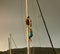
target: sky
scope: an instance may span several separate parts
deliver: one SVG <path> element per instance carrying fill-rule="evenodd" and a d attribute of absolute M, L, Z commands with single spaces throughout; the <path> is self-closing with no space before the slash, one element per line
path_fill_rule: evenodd
<path fill-rule="evenodd" d="M 10 36 L 10 32 L 11 33 L 14 40 L 17 46 L 17 48 L 23 48 L 27 46 L 26 37 L 26 26 L 25 22 L 26 16 L 26 9 L 25 0 L 0 0 L 0 51 L 5 51 L 9 49 L 8 44 L 8 37 Z M 42 12 L 47 25 L 48 30 L 50 34 L 52 41 L 53 44 L 55 48 L 60 48 L 60 0 L 38 0 L 41 7 Z M 33 23 L 32 27 L 33 33 L 32 41 L 30 45 L 32 47 L 51 47 L 48 36 L 47 35 L 43 22 L 41 18 L 41 16 L 37 5 L 36 0 L 29 0 L 29 14 L 31 21 L 32 19 L 32 25 Z M 12 40 L 12 48 L 16 48 L 13 42 Z"/>

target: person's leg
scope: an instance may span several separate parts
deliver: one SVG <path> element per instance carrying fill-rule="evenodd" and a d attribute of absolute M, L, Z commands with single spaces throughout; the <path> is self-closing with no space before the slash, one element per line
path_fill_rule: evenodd
<path fill-rule="evenodd" d="M 32 41 L 31 36 L 29 38 L 30 41 Z"/>

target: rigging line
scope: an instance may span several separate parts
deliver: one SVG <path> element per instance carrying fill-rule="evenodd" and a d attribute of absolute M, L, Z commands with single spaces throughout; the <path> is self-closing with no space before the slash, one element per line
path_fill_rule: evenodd
<path fill-rule="evenodd" d="M 16 48 L 17 48 L 17 46 L 12 36 L 12 39 Z"/>
<path fill-rule="evenodd" d="M 53 50 L 53 53 L 56 54 L 56 52 L 53 45 L 49 32 L 47 26 L 44 18 L 40 7 L 38 0 L 36 0 L 40 13 L 44 24 L 48 37 Z"/>

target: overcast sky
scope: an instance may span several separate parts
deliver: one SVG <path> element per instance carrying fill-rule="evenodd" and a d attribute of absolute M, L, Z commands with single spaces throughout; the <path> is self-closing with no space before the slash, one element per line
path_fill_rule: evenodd
<path fill-rule="evenodd" d="M 8 39 L 10 32 L 12 35 L 13 39 L 14 39 L 16 44 L 18 48 L 22 48 L 27 46 L 26 41 L 26 26 L 25 22 L 26 14 L 24 13 L 26 13 L 25 9 L 26 11 L 25 0 L 0 0 L 0 51 L 4 51 L 9 49 L 8 46 Z M 53 44 L 55 48 L 60 48 L 60 0 L 39 0 L 39 3 L 41 7 L 43 15 L 45 20 L 50 34 Z M 31 47 L 51 47 L 48 36 L 47 35 L 46 31 L 44 27 L 43 20 L 42 22 L 41 16 L 39 12 L 39 10 L 37 4 L 35 0 L 29 0 L 29 13 L 31 20 L 32 18 L 33 27 L 32 25 L 33 34 L 34 36 L 32 38 Z M 12 48 L 15 48 L 13 41 L 12 42 Z"/>

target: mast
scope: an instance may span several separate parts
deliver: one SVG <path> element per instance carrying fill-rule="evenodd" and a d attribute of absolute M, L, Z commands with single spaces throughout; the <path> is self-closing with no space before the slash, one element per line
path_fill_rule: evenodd
<path fill-rule="evenodd" d="M 27 54 L 30 54 L 30 46 L 29 35 L 29 25 L 27 25 Z M 29 15 L 28 4 L 28 0 L 26 0 L 26 19 Z"/>
<path fill-rule="evenodd" d="M 9 39 L 8 37 L 9 49 L 9 54 L 13 54 L 11 52 L 11 33 Z"/>
<path fill-rule="evenodd" d="M 29 15 L 28 4 L 28 0 L 26 0 L 26 17 L 30 16 Z"/>

